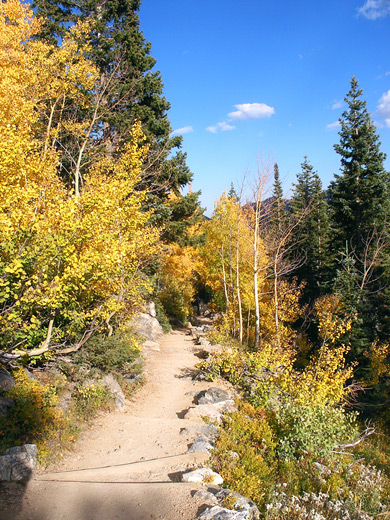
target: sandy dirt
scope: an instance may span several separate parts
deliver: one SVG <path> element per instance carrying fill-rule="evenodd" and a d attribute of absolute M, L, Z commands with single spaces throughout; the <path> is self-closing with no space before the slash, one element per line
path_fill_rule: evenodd
<path fill-rule="evenodd" d="M 148 352 L 146 359 L 146 383 L 125 406 L 124 410 L 99 417 L 90 428 L 86 430 L 73 451 L 58 467 L 55 472 L 38 474 L 21 493 L 21 486 L 10 487 L 0 512 L 0 520 L 149 520 L 153 519 L 176 520 L 193 520 L 200 505 L 192 496 L 201 485 L 179 482 L 181 472 L 205 462 L 206 454 L 186 454 L 193 435 L 182 435 L 181 430 L 196 426 L 201 420 L 183 419 L 184 412 L 193 405 L 194 394 L 210 387 L 210 383 L 193 380 L 194 368 L 199 359 L 196 355 L 198 349 L 191 338 L 183 331 L 175 331 L 162 337 L 160 351 Z"/>

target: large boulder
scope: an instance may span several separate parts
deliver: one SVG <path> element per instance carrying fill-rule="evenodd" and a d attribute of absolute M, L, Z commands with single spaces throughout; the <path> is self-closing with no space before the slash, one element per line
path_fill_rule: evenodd
<path fill-rule="evenodd" d="M 23 446 L 11 448 L 5 451 L 3 456 L 0 456 L 0 481 L 14 481 L 25 482 L 31 479 L 35 473 L 37 462 L 37 449 L 36 445 L 31 444 L 27 444 Z"/>
<path fill-rule="evenodd" d="M 140 336 L 144 338 L 153 342 L 157 342 L 161 337 L 163 335 L 163 331 L 161 326 L 157 319 L 149 314 L 145 313 L 140 313 L 135 315 L 129 324 L 132 330 Z"/>

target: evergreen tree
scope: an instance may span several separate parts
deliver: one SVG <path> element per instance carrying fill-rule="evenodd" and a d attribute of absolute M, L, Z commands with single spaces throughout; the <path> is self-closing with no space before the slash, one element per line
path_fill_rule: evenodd
<path fill-rule="evenodd" d="M 172 136 L 172 129 L 167 115 L 170 105 L 163 94 L 163 85 L 160 72 L 152 70 L 157 61 L 150 55 L 151 44 L 145 40 L 141 31 L 138 13 L 140 6 L 140 0 L 75 0 L 58 2 L 53 0 L 32 0 L 36 14 L 45 20 L 40 36 L 43 39 L 55 42 L 62 38 L 69 25 L 87 19 L 92 20 L 92 27 L 88 39 L 91 49 L 90 59 L 96 64 L 101 74 L 101 83 L 108 86 L 105 91 L 104 109 L 93 133 L 96 143 L 102 143 L 105 151 L 109 153 L 119 148 L 130 139 L 130 130 L 135 120 L 140 120 L 150 146 L 139 189 L 149 189 L 149 206 L 160 212 L 155 219 L 165 222 L 167 215 L 173 218 L 172 203 L 165 207 L 173 191 L 177 197 L 177 203 L 182 206 L 193 207 L 195 215 L 200 213 L 199 201 L 194 205 L 195 194 L 192 194 L 187 204 L 182 201 L 181 189 L 192 181 L 192 174 L 186 163 L 186 154 L 180 151 L 182 140 L 182 136 Z"/>
<path fill-rule="evenodd" d="M 341 158 L 341 174 L 336 176 L 329 189 L 329 203 L 331 208 L 332 236 L 332 249 L 334 257 L 340 252 L 345 251 L 346 246 L 358 256 L 362 257 L 367 239 L 375 228 L 378 232 L 383 230 L 388 216 L 389 202 L 388 198 L 389 182 L 389 176 L 382 165 L 386 157 L 380 150 L 380 143 L 366 106 L 366 102 L 361 99 L 362 92 L 355 77 L 351 81 L 351 87 L 345 99 L 349 107 L 343 113 L 341 118 L 340 143 L 333 146 Z"/>
<path fill-rule="evenodd" d="M 345 309 L 356 309 L 356 318 L 350 338 L 352 350 L 352 356 L 364 365 L 364 351 L 377 339 L 388 339 L 390 332 L 385 310 L 384 291 L 389 279 L 389 271 L 387 264 L 389 249 L 388 224 L 389 202 L 389 175 L 384 168 L 385 154 L 380 151 L 380 143 L 366 106 L 366 102 L 361 99 L 362 92 L 355 77 L 351 81 L 351 87 L 345 99 L 348 106 L 341 118 L 340 143 L 335 145 L 335 149 L 341 158 L 341 172 L 330 185 L 329 194 L 329 203 L 331 210 L 332 240 L 330 246 L 330 256 L 332 260 L 331 272 L 335 282 L 334 288 L 342 298 Z"/>
<path fill-rule="evenodd" d="M 298 251 L 304 255 L 304 260 L 295 273 L 299 281 L 305 281 L 304 301 L 312 301 L 320 295 L 323 282 L 323 276 L 325 265 L 325 253 L 328 236 L 327 202 L 320 178 L 305 155 L 301 171 L 297 176 L 297 182 L 294 186 L 294 191 L 291 201 L 291 208 L 292 216 L 296 223 L 292 236 L 292 241 L 296 243 L 293 249 L 296 255 Z"/>

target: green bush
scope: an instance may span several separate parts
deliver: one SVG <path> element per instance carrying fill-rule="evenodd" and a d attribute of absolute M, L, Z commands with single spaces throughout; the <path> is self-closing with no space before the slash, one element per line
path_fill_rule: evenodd
<path fill-rule="evenodd" d="M 122 371 L 127 369 L 136 359 L 140 353 L 139 340 L 137 336 L 127 331 L 123 332 L 119 332 L 109 337 L 102 335 L 98 335 L 90 339 L 78 353 L 74 357 L 76 363 L 87 364 L 92 368 L 96 368 L 104 372 Z"/>
<path fill-rule="evenodd" d="M 276 424 L 275 428 L 279 437 L 278 451 L 279 455 L 285 458 L 297 458 L 304 456 L 329 457 L 336 445 L 352 441 L 356 436 L 358 432 L 356 421 L 357 415 L 353 413 L 348 414 L 341 408 L 320 405 L 304 406 L 295 404 L 292 399 L 284 399 L 274 415 Z"/>

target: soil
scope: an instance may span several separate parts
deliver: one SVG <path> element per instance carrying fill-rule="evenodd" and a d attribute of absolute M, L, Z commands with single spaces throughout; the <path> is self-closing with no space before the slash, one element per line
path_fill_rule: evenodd
<path fill-rule="evenodd" d="M 224 383 L 210 383 L 194 380 L 195 366 L 199 359 L 196 354 L 200 351 L 186 331 L 175 331 L 162 337 L 160 350 L 152 350 L 146 353 L 145 371 L 146 383 L 125 406 L 123 410 L 100 416 L 84 433 L 71 453 L 51 472 L 41 472 L 24 487 L 15 484 L 3 489 L 0 510 L 0 520 L 158 520 L 194 520 L 201 504 L 192 496 L 202 484 L 180 483 L 181 472 L 206 463 L 207 453 L 186 453 L 196 433 L 183 435 L 184 428 L 196 431 L 201 419 L 183 419 L 184 412 L 194 404 L 194 395 L 212 386 L 224 387 Z"/>

